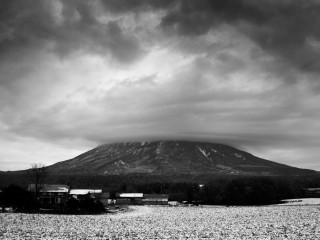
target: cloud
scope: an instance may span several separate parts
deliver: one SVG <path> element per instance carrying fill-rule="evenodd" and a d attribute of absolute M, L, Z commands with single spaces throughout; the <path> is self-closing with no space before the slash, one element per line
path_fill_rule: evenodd
<path fill-rule="evenodd" d="M 150 137 L 179 135 L 191 129 L 199 133 L 211 132 L 213 137 L 216 133 L 226 132 L 241 136 L 246 132 L 253 134 L 271 131 L 272 127 L 276 133 L 280 126 L 276 126 L 280 122 L 292 119 L 292 114 L 301 109 L 299 102 L 302 98 L 295 98 L 291 91 L 285 91 L 279 87 L 277 83 L 266 82 L 265 78 L 257 79 L 244 79 L 239 83 L 242 72 L 250 59 L 240 59 L 224 52 L 214 57 L 192 57 L 171 69 L 171 76 L 156 74 L 139 77 L 130 76 L 116 80 L 110 85 L 111 80 L 99 82 L 108 71 L 102 71 L 103 65 L 99 68 L 95 68 L 97 62 L 93 61 L 90 66 L 87 61 L 72 64 L 63 68 L 57 76 L 48 75 L 41 82 L 41 88 L 47 91 L 33 99 L 30 94 L 34 94 L 33 86 L 28 92 L 25 88 L 25 94 L 30 91 L 29 97 L 21 107 L 15 106 L 19 111 L 4 111 L 10 131 L 21 136 L 32 137 L 46 141 L 58 141 L 72 139 L 89 139 L 98 145 L 116 138 L 125 138 L 125 136 L 146 136 Z M 70 65 L 82 70 L 85 67 L 81 64 L 86 64 L 87 69 L 96 69 L 97 72 L 101 72 L 101 76 L 92 77 L 93 71 L 87 77 L 79 73 L 70 72 L 75 80 L 70 77 L 60 83 L 51 81 L 55 78 L 60 78 L 62 74 L 68 75 Z M 261 71 L 258 65 L 251 65 L 250 69 L 252 76 Z M 35 87 L 39 79 L 27 81 L 28 85 L 32 83 Z M 55 100 L 47 98 L 48 94 L 60 96 Z M 36 110 L 34 104 L 38 101 L 43 102 Z M 179 57 L 179 53 L 171 53 L 171 58 Z M 58 63 L 54 61 L 48 64 L 48 68 Z M 98 78 L 87 84 L 86 80 Z M 170 55 L 169 50 L 164 56 Z M 42 69 L 47 74 L 48 69 Z M 134 66 L 132 72 L 136 74 Z"/>
<path fill-rule="evenodd" d="M 262 48 L 274 56 L 280 58 L 294 67 L 306 72 L 315 72 L 319 73 L 319 63 L 320 52 L 318 46 L 320 39 L 320 31 L 318 27 L 320 9 L 320 5 L 318 1 L 302 1 L 298 0 L 288 1 L 274 1 L 266 0 L 257 2 L 253 0 L 234 1 L 232 0 L 217 0 L 213 1 L 202 0 L 198 1 L 181 1 L 177 7 L 170 11 L 162 20 L 162 27 L 171 34 L 176 33 L 180 35 L 191 36 L 195 36 L 207 34 L 211 29 L 218 28 L 223 28 L 225 24 L 235 26 L 238 30 L 252 39 Z"/>
<path fill-rule="evenodd" d="M 101 0 L 102 4 L 105 8 L 106 11 L 110 12 L 119 13 L 134 12 L 138 13 L 140 12 L 154 10 L 169 9 L 173 6 L 176 5 L 176 1 L 168 0 L 164 0 L 160 1 L 156 0 Z"/>
<path fill-rule="evenodd" d="M 0 26 L 1 31 L 0 40 L 0 47 L 1 55 L 12 54 L 18 59 L 17 53 L 23 54 L 26 49 L 31 53 L 34 51 L 44 50 L 53 52 L 62 57 L 81 51 L 93 53 L 116 60 L 121 63 L 129 63 L 145 53 L 135 36 L 124 33 L 117 22 L 111 21 L 104 23 L 97 18 L 104 13 L 99 10 L 99 1 L 34 1 L 30 0 L 22 1 L 17 0 L 9 1 L 4 0 L 0 4 L 1 11 Z"/>

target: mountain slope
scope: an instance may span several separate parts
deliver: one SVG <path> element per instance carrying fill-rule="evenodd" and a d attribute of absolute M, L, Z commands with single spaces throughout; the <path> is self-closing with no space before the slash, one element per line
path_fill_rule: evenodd
<path fill-rule="evenodd" d="M 314 174 L 315 171 L 296 168 L 266 160 L 256 157 L 248 153 L 226 145 L 202 142 L 180 141 L 155 141 L 153 142 L 139 142 L 108 144 L 97 147 L 70 160 L 64 161 L 48 166 L 48 171 L 52 173 L 65 174 L 93 174 L 116 175 L 134 174 L 169 175 L 185 174 L 190 175 L 199 175 L 203 174 L 208 175 L 216 174 L 239 175 L 273 176 L 280 175 L 305 175 Z"/>

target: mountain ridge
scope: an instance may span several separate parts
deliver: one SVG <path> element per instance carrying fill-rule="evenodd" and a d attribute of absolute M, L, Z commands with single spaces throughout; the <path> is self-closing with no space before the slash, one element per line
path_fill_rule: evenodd
<path fill-rule="evenodd" d="M 106 144 L 97 147 L 71 159 L 53 164 L 47 167 L 48 172 L 62 174 L 87 174 L 110 175 L 127 175 L 131 174 L 154 175 L 177 175 L 181 174 L 192 175 L 213 175 L 217 174 L 228 175 L 261 176 L 281 176 L 286 175 L 295 176 L 316 174 L 316 171 L 293 167 L 257 157 L 247 152 L 224 144 L 216 143 L 193 141 L 178 141 L 171 140 L 167 141 L 160 141 L 130 142 Z"/>

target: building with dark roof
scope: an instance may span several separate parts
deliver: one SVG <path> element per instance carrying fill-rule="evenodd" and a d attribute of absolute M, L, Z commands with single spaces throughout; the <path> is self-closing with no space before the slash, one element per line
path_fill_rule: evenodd
<path fill-rule="evenodd" d="M 68 199 L 68 196 L 70 187 L 66 185 L 50 184 L 44 184 L 37 186 L 38 190 L 38 194 L 36 188 L 36 184 L 30 184 L 28 188 L 28 191 L 38 195 L 36 196 L 40 203 L 40 207 L 42 208 L 55 209 L 61 209 L 65 207 Z"/>

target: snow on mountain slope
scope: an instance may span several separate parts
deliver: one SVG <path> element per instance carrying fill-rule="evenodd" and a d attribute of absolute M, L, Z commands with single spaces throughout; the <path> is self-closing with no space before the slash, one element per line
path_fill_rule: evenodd
<path fill-rule="evenodd" d="M 251 154 L 226 145 L 206 142 L 178 141 L 154 141 L 152 142 L 133 142 L 109 144 L 100 146 L 82 154 L 70 160 L 60 162 L 48 167 L 49 172 L 73 174 L 104 174 L 111 175 L 134 174 L 153 174 L 157 175 L 184 174 L 189 174 L 193 175 L 202 174 L 219 174 L 242 175 L 258 175 L 262 176 L 279 175 L 303 175 L 312 174 L 314 171 L 295 168 L 256 157 Z"/>

